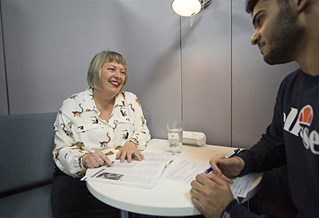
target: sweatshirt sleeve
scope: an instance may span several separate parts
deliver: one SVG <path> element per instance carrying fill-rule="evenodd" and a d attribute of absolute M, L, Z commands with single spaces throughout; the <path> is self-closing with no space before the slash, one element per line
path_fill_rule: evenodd
<path fill-rule="evenodd" d="M 223 212 L 221 216 L 221 218 L 270 218 L 269 216 L 265 215 L 257 215 L 251 212 L 245 207 L 239 204 L 238 204 L 236 200 L 233 200 L 233 201 L 229 203 L 225 210 Z"/>

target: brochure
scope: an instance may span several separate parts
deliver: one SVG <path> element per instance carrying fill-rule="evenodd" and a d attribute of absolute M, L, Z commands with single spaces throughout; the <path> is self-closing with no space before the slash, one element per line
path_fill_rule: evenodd
<path fill-rule="evenodd" d="M 114 167 L 109 167 L 103 166 L 98 168 L 92 169 L 88 169 L 85 178 L 81 180 L 93 180 L 115 184 L 130 186 L 145 188 L 153 188 L 156 184 L 161 176 L 164 170 L 169 163 L 174 160 L 175 156 L 167 152 L 161 152 L 163 153 L 155 152 L 143 152 L 145 160 L 139 161 L 134 160 L 130 163 L 126 162 L 126 161 L 122 163 L 118 160 L 114 160 Z"/>

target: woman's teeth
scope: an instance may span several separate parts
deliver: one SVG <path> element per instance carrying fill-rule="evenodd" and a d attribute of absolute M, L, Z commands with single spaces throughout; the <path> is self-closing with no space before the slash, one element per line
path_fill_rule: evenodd
<path fill-rule="evenodd" d="M 111 84 L 115 86 L 118 86 L 120 83 L 116 81 L 110 81 Z"/>

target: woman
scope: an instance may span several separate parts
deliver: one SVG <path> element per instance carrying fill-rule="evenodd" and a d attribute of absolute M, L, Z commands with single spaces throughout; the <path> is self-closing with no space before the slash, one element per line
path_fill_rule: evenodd
<path fill-rule="evenodd" d="M 58 114 L 54 125 L 55 133 L 53 155 L 57 168 L 54 174 L 54 179 L 51 198 L 53 217 L 61 217 L 65 216 L 70 217 L 119 217 L 119 210 L 111 207 L 97 200 L 88 192 L 85 182 L 80 182 L 80 178 L 84 176 L 87 168 L 96 168 L 102 166 L 112 166 L 112 163 L 108 155 L 116 153 L 116 159 L 120 159 L 121 162 L 126 161 L 131 162 L 133 158 L 139 160 L 143 160 L 144 156 L 140 151 L 144 149 L 150 138 L 149 130 L 146 124 L 140 103 L 134 94 L 122 90 L 127 80 L 127 67 L 124 58 L 118 53 L 111 51 L 103 51 L 95 55 L 90 64 L 87 77 L 89 88 L 82 92 L 71 96 L 65 100 Z"/>

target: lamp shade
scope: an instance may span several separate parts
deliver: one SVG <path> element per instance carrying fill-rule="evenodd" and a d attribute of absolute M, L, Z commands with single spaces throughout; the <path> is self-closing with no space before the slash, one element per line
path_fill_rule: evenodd
<path fill-rule="evenodd" d="M 179 14 L 177 15 L 188 17 L 196 15 L 201 9 L 201 2 L 200 4 L 199 0 L 174 0 L 172 4 L 172 7 L 175 13 Z"/>

